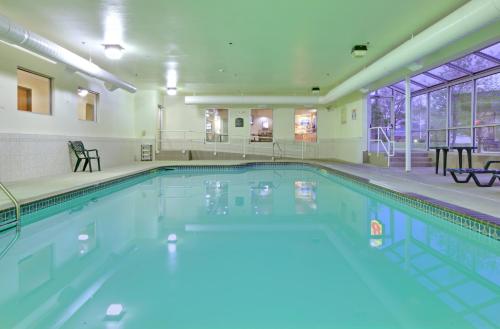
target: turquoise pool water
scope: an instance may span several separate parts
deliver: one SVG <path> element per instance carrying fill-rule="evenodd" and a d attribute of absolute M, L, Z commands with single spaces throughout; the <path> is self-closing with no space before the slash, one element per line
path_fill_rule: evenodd
<path fill-rule="evenodd" d="M 51 208 L 24 219 L 20 237 L 0 260 L 0 328 L 205 328 L 209 329 L 362 328 L 498 328 L 500 321 L 500 243 L 468 230 L 381 197 L 354 184 L 313 169 L 259 167 L 230 171 L 168 171 L 135 180 L 130 184 L 75 200 L 62 207 Z M 14 232 L 0 234 L 0 249 L 8 244 Z"/>

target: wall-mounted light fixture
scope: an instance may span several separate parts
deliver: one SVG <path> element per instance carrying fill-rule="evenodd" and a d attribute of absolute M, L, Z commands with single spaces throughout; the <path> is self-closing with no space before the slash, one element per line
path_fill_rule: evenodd
<path fill-rule="evenodd" d="M 77 92 L 79 96 L 83 98 L 87 96 L 89 93 L 89 91 L 87 89 L 79 87 Z"/>

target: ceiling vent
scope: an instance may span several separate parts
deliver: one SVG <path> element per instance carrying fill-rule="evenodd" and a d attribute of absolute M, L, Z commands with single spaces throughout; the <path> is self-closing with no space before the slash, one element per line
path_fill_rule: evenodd
<path fill-rule="evenodd" d="M 320 87 L 312 87 L 312 94 L 315 95 L 319 95 L 320 91 Z"/>

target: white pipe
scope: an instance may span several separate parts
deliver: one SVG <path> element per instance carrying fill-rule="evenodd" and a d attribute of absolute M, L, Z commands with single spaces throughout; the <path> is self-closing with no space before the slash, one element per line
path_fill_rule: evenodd
<path fill-rule="evenodd" d="M 222 105 L 245 105 L 249 104 L 256 105 L 314 105 L 319 103 L 319 97 L 309 96 L 185 96 L 185 104 L 192 105 L 208 105 L 206 104 L 215 105 L 213 104 Z"/>
<path fill-rule="evenodd" d="M 229 105 L 231 104 L 240 105 L 253 104 L 282 105 L 286 104 L 301 105 L 329 104 L 352 92 L 359 90 L 397 70 L 407 66 L 465 36 L 496 21 L 500 18 L 500 0 L 472 0 L 467 3 L 441 20 L 381 58 L 374 63 L 345 81 L 333 89 L 327 95 L 320 97 L 270 96 L 209 96 L 185 97 L 186 104 L 206 105 L 211 104 Z"/>
<path fill-rule="evenodd" d="M 105 82 L 108 89 L 112 90 L 120 88 L 132 93 L 136 92 L 136 87 L 129 83 L 120 79 L 114 75 L 102 69 L 97 65 L 49 40 L 38 35 L 11 21 L 7 17 L 0 15 L 0 40 L 12 45 L 17 46 L 54 61 L 67 65 L 70 69 L 75 70 Z"/>

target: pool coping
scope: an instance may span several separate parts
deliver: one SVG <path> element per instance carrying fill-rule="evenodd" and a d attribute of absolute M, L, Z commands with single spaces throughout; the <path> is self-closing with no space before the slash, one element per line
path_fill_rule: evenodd
<path fill-rule="evenodd" d="M 394 200 L 401 202 L 410 207 L 438 217 L 447 221 L 479 233 L 500 242 L 500 218 L 489 215 L 415 193 L 400 192 L 395 189 L 383 186 L 369 179 L 351 174 L 341 170 L 332 168 L 318 162 L 295 161 L 257 162 L 253 161 L 236 164 L 163 164 L 108 178 L 95 182 L 31 198 L 21 203 L 21 217 L 46 208 L 89 194 L 99 191 L 134 178 L 152 174 L 171 169 L 186 169 L 190 170 L 197 169 L 208 170 L 233 169 L 242 169 L 261 166 L 288 166 L 295 165 L 311 167 L 359 184 Z M 15 207 L 0 210 L 0 231 L 7 229 L 15 225 Z"/>

